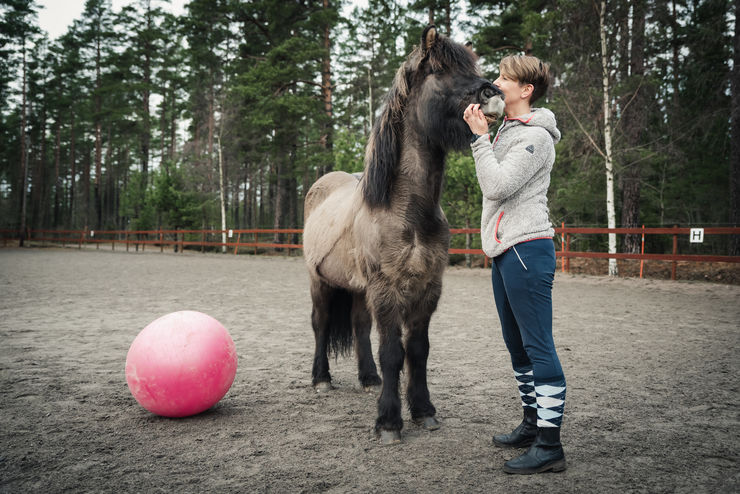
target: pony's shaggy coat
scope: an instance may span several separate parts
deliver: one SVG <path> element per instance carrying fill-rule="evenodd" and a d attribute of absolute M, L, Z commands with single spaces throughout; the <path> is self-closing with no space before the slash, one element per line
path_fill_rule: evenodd
<path fill-rule="evenodd" d="M 316 344 L 312 375 L 316 389 L 330 389 L 328 352 L 344 353 L 354 345 L 358 360 L 359 380 L 364 387 L 381 384 L 372 355 L 369 334 L 374 320 L 380 337 L 379 358 L 383 377 L 376 428 L 386 442 L 398 441 L 402 427 L 399 376 L 406 360 L 408 375 L 407 402 L 413 419 L 432 429 L 438 427 L 427 387 L 426 370 L 429 350 L 428 327 L 440 295 L 442 275 L 448 260 L 449 226 L 439 205 L 446 153 L 452 149 L 463 149 L 469 142 L 471 134 L 461 115 L 470 103 L 481 103 L 483 107 L 501 93 L 481 76 L 471 53 L 463 46 L 438 35 L 434 26 L 429 26 L 423 33 L 421 46 L 416 48 L 397 72 L 381 114 L 375 123 L 366 150 L 364 175 L 360 178 L 343 172 L 332 172 L 322 177 L 312 186 L 305 200 L 304 253 L 311 280 L 312 322 Z"/>

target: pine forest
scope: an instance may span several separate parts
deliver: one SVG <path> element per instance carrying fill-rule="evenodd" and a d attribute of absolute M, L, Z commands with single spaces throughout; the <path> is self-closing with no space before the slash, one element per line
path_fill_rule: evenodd
<path fill-rule="evenodd" d="M 562 133 L 548 197 L 552 224 L 559 226 L 740 226 L 740 40 L 735 23 L 740 0 L 465 0 L 370 0 L 356 5 L 344 0 L 189 0 L 181 15 L 173 15 L 164 0 L 133 0 L 117 11 L 109 0 L 87 0 L 82 15 L 56 40 L 38 26 L 39 5 L 32 0 L 0 0 L 0 229 L 94 229 L 105 230 L 302 228 L 304 194 L 317 178 L 331 170 L 362 171 L 365 142 L 396 71 L 430 22 L 455 41 L 471 44 L 486 77 L 495 80 L 501 58 L 509 54 L 532 54 L 551 63 L 554 78 L 549 93 L 536 104 L 553 110 Z M 442 205 L 451 227 L 480 227 L 481 198 L 470 151 L 448 156 Z M 719 255 L 740 255 L 737 239 L 724 238 L 709 247 Z M 640 252 L 636 234 L 620 237 L 619 251 Z M 607 205 L 607 187 L 612 187 L 614 201 Z M 606 237 L 587 240 L 605 245 Z"/>

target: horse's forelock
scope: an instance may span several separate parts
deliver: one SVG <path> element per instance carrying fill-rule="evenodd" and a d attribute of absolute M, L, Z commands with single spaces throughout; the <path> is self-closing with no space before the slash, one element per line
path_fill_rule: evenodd
<path fill-rule="evenodd" d="M 436 44 L 429 50 L 428 57 L 428 63 L 434 72 L 443 71 L 470 74 L 468 73 L 480 74 L 479 68 L 471 52 L 462 45 L 453 41 L 446 37 L 440 37 Z"/>

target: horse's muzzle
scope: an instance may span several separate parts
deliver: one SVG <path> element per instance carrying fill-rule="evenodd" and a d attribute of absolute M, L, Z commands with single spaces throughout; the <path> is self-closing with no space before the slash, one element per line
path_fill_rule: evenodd
<path fill-rule="evenodd" d="M 503 93 L 495 86 L 489 82 L 486 82 L 480 89 L 478 95 L 478 99 L 480 103 L 480 108 L 489 121 L 489 125 L 503 114 L 505 105 Z"/>

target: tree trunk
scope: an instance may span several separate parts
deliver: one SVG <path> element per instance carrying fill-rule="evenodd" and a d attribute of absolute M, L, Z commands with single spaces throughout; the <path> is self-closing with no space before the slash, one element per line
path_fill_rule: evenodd
<path fill-rule="evenodd" d="M 676 5 L 676 1 L 672 0 L 671 34 L 672 56 L 672 82 L 673 90 L 672 101 L 674 108 L 678 107 L 680 63 L 679 55 L 680 45 L 679 33 L 678 32 L 679 28 L 677 18 Z"/>
<path fill-rule="evenodd" d="M 53 224 L 55 227 L 59 227 L 61 222 L 60 213 L 60 192 L 61 187 L 60 174 L 60 158 L 61 136 L 61 125 L 60 118 L 57 118 L 56 125 L 55 153 L 54 180 L 54 193 L 53 216 Z"/>
<path fill-rule="evenodd" d="M 614 197 L 614 179 L 612 155 L 612 135 L 609 78 L 608 58 L 607 53 L 605 18 L 606 14 L 606 1 L 602 0 L 600 12 L 600 27 L 601 49 L 603 101 L 604 125 L 606 184 L 606 201 L 608 228 L 616 228 L 616 221 Z M 608 253 L 616 253 L 616 234 L 610 233 L 608 236 Z M 616 258 L 609 258 L 609 275 L 614 277 L 618 275 Z"/>
<path fill-rule="evenodd" d="M 84 149 L 84 157 L 82 174 L 84 201 L 83 199 L 84 208 L 83 217 L 85 230 L 90 226 L 89 216 L 90 210 L 90 173 L 92 162 L 91 164 L 89 144 L 85 144 Z"/>
<path fill-rule="evenodd" d="M 647 130 L 647 122 L 645 109 L 647 105 L 647 87 L 642 84 L 645 74 L 645 23 L 646 9 L 645 0 L 633 0 L 633 16 L 631 37 L 630 80 L 633 90 L 628 93 L 629 99 L 622 115 L 623 125 L 628 151 L 624 156 L 624 166 L 621 179 L 622 185 L 622 204 L 621 227 L 632 228 L 640 226 L 641 169 L 639 162 L 641 155 L 639 151 L 641 141 Z M 637 234 L 629 234 L 624 236 L 624 253 L 639 253 L 641 246 L 641 236 Z"/>
<path fill-rule="evenodd" d="M 76 167 L 75 144 L 75 112 L 70 112 L 71 116 L 70 133 L 70 185 L 69 192 L 70 196 L 69 203 L 69 227 L 73 229 L 76 225 L 76 202 L 75 197 Z"/>
<path fill-rule="evenodd" d="M 208 108 L 208 114 L 207 118 L 208 130 L 207 145 L 209 178 L 212 177 L 211 173 L 214 168 L 213 157 L 214 132 L 215 130 L 215 84 L 213 72 L 211 69 L 209 72 L 209 79 Z"/>
<path fill-rule="evenodd" d="M 373 97 L 372 85 L 371 70 L 370 66 L 368 66 L 368 93 L 369 91 L 368 98 L 369 111 L 368 118 L 368 129 L 367 136 L 371 132 L 374 120 Z"/>
<path fill-rule="evenodd" d="M 176 145 L 176 130 L 177 122 L 175 109 L 176 107 L 176 91 L 173 89 L 171 89 L 171 95 L 170 118 L 170 136 L 169 157 L 170 161 L 174 162 L 175 157 L 174 157 Z"/>
<path fill-rule="evenodd" d="M 28 181 L 28 170 L 26 126 L 26 99 L 27 95 L 26 88 L 27 69 L 26 62 L 25 36 L 22 37 L 22 96 L 20 140 L 21 148 L 21 152 L 20 165 L 21 169 L 20 178 L 21 183 L 20 192 L 20 202 L 21 202 L 19 223 L 20 233 L 20 238 L 19 245 L 23 248 L 26 232 L 26 219 L 27 195 L 26 193 Z"/>
<path fill-rule="evenodd" d="M 41 114 L 41 125 L 40 148 L 33 180 L 33 195 L 32 193 L 33 215 L 32 228 L 40 228 L 45 226 L 47 214 L 46 199 L 48 197 L 46 181 L 46 152 L 47 112 L 46 105 L 47 99 L 45 96 L 42 101 L 43 104 Z"/>
<path fill-rule="evenodd" d="M 323 126 L 323 130 L 321 138 L 321 145 L 327 153 L 329 160 L 322 168 L 321 175 L 332 171 L 333 167 L 332 157 L 333 145 L 333 117 L 332 96 L 331 73 L 331 51 L 330 28 L 328 21 L 324 28 L 323 39 L 324 57 L 322 63 L 322 81 L 321 90 L 324 107 L 324 112 L 326 116 L 326 121 Z M 323 0 L 323 7 L 325 11 L 329 9 L 329 0 Z"/>
<path fill-rule="evenodd" d="M 244 228 L 254 228 L 255 223 L 254 218 L 255 206 L 253 196 L 255 195 L 254 178 L 252 167 L 247 164 L 246 178 L 244 186 L 245 201 L 244 208 Z"/>
<path fill-rule="evenodd" d="M 142 191 L 146 190 L 148 185 L 149 157 L 151 134 L 150 108 L 151 68 L 151 62 L 153 47 L 152 43 L 148 37 L 152 29 L 152 15 L 150 2 L 147 0 L 146 13 L 146 23 L 147 37 L 144 43 L 144 55 L 143 80 L 144 84 L 143 91 L 143 99 L 142 103 L 143 117 L 141 137 L 142 181 Z"/>
<path fill-rule="evenodd" d="M 107 142 L 105 159 L 107 172 L 106 175 L 106 185 L 104 189 L 103 200 L 104 208 L 104 223 L 115 224 L 115 221 L 111 222 L 111 218 L 115 219 L 117 212 L 112 201 L 113 192 L 115 185 L 114 176 L 114 172 L 112 164 L 112 153 L 111 124 L 108 122 L 107 131 Z"/>
<path fill-rule="evenodd" d="M 96 229 L 102 229 L 102 209 L 101 186 L 102 162 L 102 126 L 100 114 L 101 112 L 101 98 L 100 94 L 101 88 L 100 46 L 100 45 L 99 36 L 96 41 L 96 80 L 95 103 L 95 187 L 94 185 L 95 193 Z"/>
<path fill-rule="evenodd" d="M 226 217 L 225 194 L 224 167 L 220 133 L 216 135 L 218 156 L 219 174 L 219 191 L 220 203 L 222 239 L 223 246 L 222 247 L 222 253 L 227 253 L 227 248 L 225 244 L 227 239 L 226 235 Z"/>
<path fill-rule="evenodd" d="M 732 226 L 740 226 L 740 28 L 738 28 L 737 20 L 740 15 L 740 0 L 735 0 L 735 17 L 734 50 L 734 63 L 731 77 L 732 99 L 731 108 L 732 130 L 730 165 L 730 222 Z M 740 255 L 740 235 L 733 235 L 730 255 Z"/>
<path fill-rule="evenodd" d="M 163 87 L 162 95 L 162 99 L 160 117 L 160 163 L 164 163 L 167 159 L 167 140 L 165 137 L 167 134 L 167 123 L 168 93 L 167 89 Z"/>
<path fill-rule="evenodd" d="M 285 161 L 285 155 L 281 151 L 276 159 L 276 168 L 275 172 L 276 182 L 275 187 L 273 217 L 273 229 L 279 229 L 283 227 L 282 219 L 284 215 L 283 211 L 286 200 L 284 181 L 284 169 L 286 166 Z M 276 232 L 273 236 L 273 243 L 280 243 L 280 235 Z"/>

